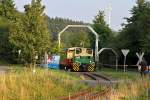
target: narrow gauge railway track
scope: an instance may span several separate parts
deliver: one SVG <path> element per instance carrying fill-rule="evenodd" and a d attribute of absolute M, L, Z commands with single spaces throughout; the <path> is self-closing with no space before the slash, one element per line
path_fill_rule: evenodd
<path fill-rule="evenodd" d="M 100 85 L 102 81 L 103 83 L 104 81 L 108 84 L 104 84 L 106 85 L 106 88 L 103 90 L 99 91 L 95 93 L 92 92 L 91 89 L 86 90 L 78 92 L 75 94 L 70 96 L 64 97 L 58 100 L 103 100 L 102 97 L 105 97 L 105 100 L 109 99 L 107 98 L 110 93 L 111 93 L 112 83 L 110 79 L 106 77 L 96 73 L 81 72 L 79 72 L 79 74 L 84 76 L 89 79 L 91 79 L 92 82 L 93 80 L 96 85 Z M 85 79 L 86 83 L 87 83 L 87 82 Z M 89 80 L 88 82 L 90 82 Z"/>

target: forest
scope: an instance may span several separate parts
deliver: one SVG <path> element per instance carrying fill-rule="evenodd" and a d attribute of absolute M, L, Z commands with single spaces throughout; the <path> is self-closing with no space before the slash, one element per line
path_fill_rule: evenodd
<path fill-rule="evenodd" d="M 130 10 L 131 16 L 127 18 L 125 16 L 126 23 L 122 23 L 122 29 L 116 32 L 111 29 L 104 19 L 105 18 L 104 11 L 100 10 L 99 11 L 93 20 L 93 23 L 85 23 L 81 21 L 75 21 L 68 19 L 61 18 L 55 17 L 57 18 L 52 18 L 44 13 L 45 6 L 41 4 L 42 0 L 32 0 L 30 4 L 24 6 L 24 12 L 20 12 L 15 8 L 14 0 L 0 0 L 0 60 L 15 64 L 17 63 L 22 64 L 35 64 L 36 62 L 40 62 L 45 52 L 47 52 L 50 54 L 57 54 L 58 52 L 57 34 L 66 26 L 70 24 L 79 25 L 88 25 L 92 26 L 95 31 L 99 34 L 99 49 L 104 48 L 112 48 L 118 52 L 119 56 L 119 63 L 123 63 L 123 56 L 120 49 L 129 49 L 130 51 L 127 60 L 127 64 L 132 64 L 132 65 L 137 63 L 138 57 L 136 56 L 136 52 L 140 53 L 141 52 L 145 52 L 144 58 L 150 63 L 150 58 L 149 60 L 150 54 L 150 2 L 143 0 L 137 0 L 135 6 Z M 82 28 L 69 28 L 62 36 L 62 40 L 63 44 L 62 48 L 77 46 L 89 47 L 94 49 L 95 37 L 91 34 L 89 30 Z M 100 59 L 103 59 L 103 63 L 110 63 L 114 62 L 112 54 L 108 52 L 104 52 L 100 57 Z M 38 61 L 36 61 L 35 56 L 38 56 Z M 110 57 L 108 61 L 108 56 Z M 19 50 L 21 50 L 19 54 Z"/>

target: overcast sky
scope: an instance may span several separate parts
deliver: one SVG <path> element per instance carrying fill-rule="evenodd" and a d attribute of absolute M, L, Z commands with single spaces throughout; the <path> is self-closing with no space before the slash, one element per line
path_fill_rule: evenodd
<path fill-rule="evenodd" d="M 90 23 L 92 23 L 92 21 L 99 10 L 103 10 L 107 8 L 110 0 L 43 0 L 43 3 L 46 7 L 45 11 L 48 16 L 52 17 L 56 17 L 68 18 L 74 20 L 82 21 Z M 111 23 L 111 25 L 110 25 L 113 30 L 117 30 L 121 29 L 121 25 L 124 21 L 125 23 L 124 17 L 128 17 L 130 16 L 130 12 L 131 8 L 135 5 L 136 1 L 137 0 L 112 0 Z M 24 10 L 23 6 L 31 2 L 31 0 L 15 0 L 16 6 L 16 8 L 20 11 L 24 11 Z M 106 20 L 108 23 L 108 15 L 106 12 Z"/>

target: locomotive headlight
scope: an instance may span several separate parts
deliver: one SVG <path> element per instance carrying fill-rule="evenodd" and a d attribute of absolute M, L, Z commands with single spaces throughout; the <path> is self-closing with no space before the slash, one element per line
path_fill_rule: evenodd
<path fill-rule="evenodd" d="M 92 62 L 91 60 L 90 63 Z"/>

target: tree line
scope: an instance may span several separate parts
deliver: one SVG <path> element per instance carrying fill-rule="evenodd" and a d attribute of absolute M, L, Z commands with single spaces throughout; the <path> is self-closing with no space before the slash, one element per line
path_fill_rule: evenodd
<path fill-rule="evenodd" d="M 105 17 L 104 12 L 100 10 L 93 20 L 92 24 L 60 18 L 56 17 L 57 18 L 49 18 L 44 12 L 45 7 L 41 3 L 42 0 L 32 0 L 30 4 L 24 6 L 24 12 L 19 12 L 15 7 L 14 0 L 0 0 L 0 59 L 4 59 L 10 63 L 19 63 L 28 64 L 32 65 L 36 63 L 37 57 L 38 55 L 38 63 L 43 59 L 44 52 L 53 53 L 51 54 L 58 53 L 57 36 L 60 31 L 68 24 L 74 24 L 91 25 L 95 31 L 99 34 L 99 48 L 103 48 L 106 47 L 116 49 L 114 50 L 119 51 L 122 49 L 130 49 L 130 54 L 128 55 L 129 59 L 128 63 L 134 63 L 137 61 L 136 52 L 145 52 L 145 56 L 147 60 L 150 53 L 150 43 L 149 45 L 150 39 L 150 2 L 143 0 L 137 0 L 136 4 L 131 10 L 131 17 L 125 18 L 127 22 L 121 26 L 124 27 L 118 32 L 113 31 L 105 21 L 104 18 Z M 94 48 L 95 37 L 91 34 L 89 30 L 81 28 L 69 28 L 62 36 L 62 40 L 63 48 L 74 46 L 80 46 Z M 104 62 L 108 60 L 106 56 L 109 54 L 106 53 L 103 58 Z M 122 55 L 123 54 L 119 53 L 120 57 L 120 62 L 122 59 Z M 20 53 L 18 52 L 20 49 Z"/>
<path fill-rule="evenodd" d="M 123 24 L 123 28 L 124 29 L 120 30 L 119 34 L 115 39 L 112 45 L 112 46 L 118 50 L 123 49 L 129 49 L 130 51 L 129 55 L 128 56 L 128 63 L 131 64 L 136 64 L 138 59 L 136 55 L 136 52 L 140 53 L 141 52 L 145 52 L 145 56 L 144 56 L 146 60 L 150 63 L 150 43 L 149 45 L 150 39 L 150 2 L 145 0 L 137 0 L 136 3 L 136 5 L 130 10 L 131 16 L 132 17 L 126 18 L 126 22 L 127 23 Z"/>
<path fill-rule="evenodd" d="M 12 63 L 19 63 L 30 64 L 32 65 L 36 63 L 34 62 L 37 62 L 35 57 L 39 56 L 38 57 L 39 62 L 43 59 L 42 56 L 43 56 L 45 52 L 56 53 L 58 52 L 57 39 L 58 32 L 59 32 L 69 24 L 86 24 L 80 21 L 73 21 L 69 19 L 57 18 L 59 17 L 53 18 L 49 18 L 44 12 L 45 6 L 41 5 L 42 0 L 32 0 L 30 4 L 24 6 L 24 12 L 19 12 L 15 7 L 14 1 L 12 0 L 1 0 L 0 3 L 0 39 L 1 37 L 0 44 L 0 59 L 6 60 L 7 62 Z M 72 28 L 65 32 L 68 33 L 65 37 L 64 38 L 69 37 L 71 36 L 67 35 L 75 33 L 79 33 L 81 31 L 80 30 L 84 33 L 85 33 L 85 29 L 76 29 Z M 66 45 L 65 46 L 73 44 L 76 45 L 76 43 L 73 43 L 67 42 L 62 44 Z M 75 38 L 72 38 L 71 41 L 74 41 Z M 87 34 L 83 34 L 86 38 Z"/>

